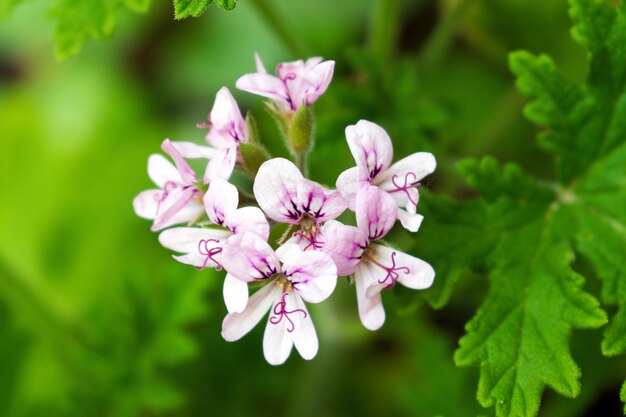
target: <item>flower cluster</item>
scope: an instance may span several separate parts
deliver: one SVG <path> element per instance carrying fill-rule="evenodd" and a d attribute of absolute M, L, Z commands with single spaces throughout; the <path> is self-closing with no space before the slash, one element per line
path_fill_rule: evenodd
<path fill-rule="evenodd" d="M 333 74 L 334 62 L 318 58 L 279 64 L 274 75 L 269 75 L 257 55 L 257 72 L 242 76 L 235 85 L 240 89 L 269 98 L 268 108 L 279 123 L 284 138 L 298 165 L 285 158 L 272 158 L 261 143 L 251 115 L 244 118 L 234 98 L 225 86 L 218 92 L 207 122 L 198 125 L 209 128 L 205 146 L 187 142 L 163 141 L 162 150 L 172 159 L 173 164 L 160 154 L 151 155 L 148 160 L 148 174 L 158 188 L 141 192 L 133 202 L 138 216 L 153 220 L 152 231 L 160 231 L 159 243 L 177 253 L 173 258 L 199 270 L 210 268 L 226 271 L 222 292 L 228 313 L 223 322 L 222 335 L 227 341 L 235 341 L 244 336 L 269 312 L 263 343 L 264 356 L 270 364 L 283 364 L 294 345 L 304 359 L 312 359 L 318 351 L 318 339 L 306 303 L 320 303 L 332 295 L 339 277 L 352 277 L 356 288 L 359 316 L 364 326 L 372 331 L 380 328 L 386 318 L 380 294 L 398 283 L 412 289 L 426 289 L 433 283 L 434 271 L 428 263 L 388 246 L 383 239 L 398 221 L 408 231 L 417 232 L 423 218 L 417 212 L 420 180 L 435 170 L 435 158 L 429 153 L 416 153 L 393 163 L 392 142 L 383 128 L 364 119 L 346 129 L 346 139 L 357 166 L 340 173 L 333 191 L 303 175 L 306 156 L 312 146 L 312 115 L 310 107 L 327 89 Z M 253 177 L 252 193 L 229 182 L 235 168 Z M 348 210 L 355 213 L 356 226 L 341 223 L 335 219 Z M 206 160 L 205 173 L 196 173 L 188 163 L 189 158 Z M 271 229 L 281 229 L 281 223 L 285 231 L 280 239 L 269 240 Z M 239 208 L 241 198 L 248 206 Z M 250 288 L 258 289 L 250 296 Z"/>

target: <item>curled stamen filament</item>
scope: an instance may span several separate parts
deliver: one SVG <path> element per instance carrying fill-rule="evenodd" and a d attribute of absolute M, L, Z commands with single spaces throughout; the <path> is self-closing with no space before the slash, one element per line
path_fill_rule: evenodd
<path fill-rule="evenodd" d="M 318 239 L 320 232 L 320 225 L 318 222 L 316 225 L 307 230 L 295 232 L 292 236 L 301 238 L 307 241 L 309 243 L 302 249 L 305 250 L 311 249 L 316 250 L 322 248 L 324 244 L 324 242 Z"/>
<path fill-rule="evenodd" d="M 406 275 L 410 274 L 410 268 L 401 266 L 396 266 L 396 262 L 395 258 L 397 254 L 394 250 L 391 255 L 391 259 L 392 265 L 388 267 L 384 265 L 365 252 L 364 256 L 370 261 L 387 272 L 387 275 L 382 279 L 378 280 L 378 283 L 385 284 L 390 281 L 386 286 L 386 288 L 390 288 L 394 286 L 400 275 L 400 272 Z"/>
<path fill-rule="evenodd" d="M 302 309 L 296 309 L 289 311 L 286 308 L 286 300 L 287 292 L 285 291 L 282 296 L 280 301 L 274 306 L 273 311 L 274 315 L 270 317 L 269 322 L 275 325 L 281 322 L 284 317 L 289 322 L 289 326 L 286 330 L 290 333 L 295 330 L 295 324 L 289 316 L 291 314 L 298 313 L 302 313 L 304 319 L 307 317 L 307 312 Z"/>
<path fill-rule="evenodd" d="M 172 181 L 167 181 L 163 186 L 163 191 L 160 195 L 158 194 L 154 194 L 154 198 L 157 203 L 157 213 L 159 213 L 161 204 L 166 200 L 169 195 L 170 191 L 171 192 L 178 187 L 178 184 Z"/>
<path fill-rule="evenodd" d="M 413 189 L 419 190 L 421 184 L 417 183 L 413 184 L 413 182 L 417 180 L 416 174 L 412 172 L 407 172 L 404 177 L 404 184 L 395 183 L 400 176 L 397 174 L 393 175 L 391 179 L 392 183 L 396 188 L 388 192 L 390 193 L 401 192 L 405 193 L 409 201 L 417 208 L 417 202 L 411 195 L 410 190 Z"/>
<path fill-rule="evenodd" d="M 217 246 L 209 249 L 209 243 L 213 242 L 215 243 L 219 243 L 219 240 L 215 239 L 201 239 L 198 244 L 198 251 L 201 255 L 205 256 L 202 266 L 195 268 L 199 270 L 205 269 L 209 261 L 211 261 L 216 264 L 216 270 L 219 271 L 222 269 L 222 265 L 218 261 L 214 259 L 214 255 L 215 256 L 222 252 L 223 247 Z"/>

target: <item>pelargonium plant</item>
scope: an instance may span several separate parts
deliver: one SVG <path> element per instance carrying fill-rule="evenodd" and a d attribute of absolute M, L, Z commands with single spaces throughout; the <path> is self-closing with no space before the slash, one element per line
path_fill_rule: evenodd
<path fill-rule="evenodd" d="M 394 163 L 392 141 L 384 129 L 373 122 L 362 120 L 346 128 L 346 139 L 356 165 L 337 176 L 336 190 L 306 178 L 307 155 L 313 150 L 313 116 L 311 107 L 330 85 L 335 63 L 317 58 L 278 64 L 275 75 L 269 75 L 257 54 L 257 72 L 244 75 L 236 82 L 237 88 L 268 98 L 267 108 L 276 120 L 293 159 L 272 158 L 262 143 L 251 114 L 244 118 L 234 98 L 226 87 L 219 90 L 207 122 L 197 125 L 208 130 L 205 145 L 165 140 L 161 147 L 174 163 L 157 153 L 148 158 L 148 174 L 158 188 L 140 192 L 133 202 L 137 215 L 153 221 L 152 231 L 159 231 L 159 243 L 175 252 L 174 259 L 200 271 L 206 268 L 224 271 L 223 296 L 228 313 L 223 322 L 221 335 L 229 342 L 245 336 L 269 311 L 263 342 L 264 357 L 272 365 L 285 363 L 294 345 L 304 359 L 312 359 L 318 351 L 318 338 L 306 303 L 322 303 L 331 296 L 339 278 L 355 284 L 359 318 L 367 329 L 378 330 L 386 320 L 381 294 L 399 284 L 412 289 L 426 289 L 433 283 L 435 272 L 428 263 L 395 249 L 383 239 L 397 223 L 411 232 L 417 232 L 423 219 L 417 212 L 421 179 L 434 171 L 436 164 L 432 153 L 417 152 Z M 229 181 L 234 170 L 239 170 L 253 179 L 252 195 Z M 188 159 L 207 161 L 204 173 L 197 173 L 189 166 Z M 347 212 L 354 212 L 355 225 L 344 224 L 337 219 Z M 270 239 L 272 229 L 285 229 L 280 239 Z"/>

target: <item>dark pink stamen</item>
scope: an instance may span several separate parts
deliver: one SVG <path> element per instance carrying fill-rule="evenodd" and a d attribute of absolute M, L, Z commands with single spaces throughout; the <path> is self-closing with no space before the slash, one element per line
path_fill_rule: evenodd
<path fill-rule="evenodd" d="M 209 248 L 209 243 L 213 242 L 215 243 L 219 243 L 219 240 L 215 239 L 201 239 L 198 244 L 198 252 L 205 257 L 204 261 L 201 267 L 196 267 L 196 269 L 201 270 L 207 267 L 208 262 L 211 261 L 216 264 L 216 270 L 219 271 L 222 269 L 222 265 L 217 261 L 213 257 L 221 253 L 223 248 L 218 246 L 218 247 Z"/>
<path fill-rule="evenodd" d="M 287 293 L 288 292 L 284 291 L 280 302 L 279 302 L 274 306 L 273 313 L 274 315 L 270 317 L 269 322 L 275 325 L 281 322 L 284 317 L 289 323 L 290 327 L 286 328 L 289 333 L 293 332 L 295 328 L 295 325 L 293 321 L 289 316 L 290 314 L 299 313 L 303 313 L 303 318 L 307 317 L 306 311 L 302 309 L 296 309 L 290 311 L 286 310 L 286 299 Z"/>
<path fill-rule="evenodd" d="M 397 178 L 398 180 L 399 175 L 393 175 L 391 181 L 396 188 L 388 193 L 404 192 L 411 203 L 417 208 L 417 201 L 413 199 L 410 193 L 410 190 L 413 189 L 419 190 L 421 184 L 419 183 L 412 184 L 417 178 L 416 174 L 412 172 L 407 172 L 404 177 L 404 184 L 400 184 L 396 183 Z"/>
<path fill-rule="evenodd" d="M 399 271 L 406 275 L 410 274 L 410 268 L 407 267 L 397 266 L 396 265 L 395 257 L 397 253 L 395 251 L 391 253 L 391 258 L 392 266 L 388 267 L 375 260 L 374 258 L 366 253 L 363 255 L 367 258 L 373 263 L 381 268 L 387 272 L 386 277 L 378 281 L 378 283 L 383 284 L 387 283 L 390 279 L 390 283 L 386 285 L 386 288 L 390 288 L 394 286 L 396 282 L 399 277 Z"/>
<path fill-rule="evenodd" d="M 300 231 L 293 233 L 293 237 L 299 237 L 307 241 L 309 243 L 302 250 L 307 250 L 311 248 L 315 250 L 319 249 L 323 247 L 324 243 L 323 241 L 319 239 L 320 234 L 320 223 L 317 223 L 315 227 L 309 230 L 304 232 Z"/>
<path fill-rule="evenodd" d="M 169 195 L 170 191 L 171 192 L 178 187 L 178 184 L 172 181 L 168 181 L 164 184 L 163 188 L 163 192 L 159 195 L 160 194 L 154 194 L 154 198 L 157 203 L 157 214 L 160 210 L 160 207 L 162 203 L 166 200 Z"/>

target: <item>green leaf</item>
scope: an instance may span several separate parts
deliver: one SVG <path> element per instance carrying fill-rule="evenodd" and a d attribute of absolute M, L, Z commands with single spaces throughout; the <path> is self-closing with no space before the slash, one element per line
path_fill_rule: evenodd
<path fill-rule="evenodd" d="M 183 19 L 191 16 L 193 17 L 197 17 L 204 13 L 206 9 L 213 0 L 174 0 L 175 18 L 178 19 Z"/>
<path fill-rule="evenodd" d="M 238 0 L 216 0 L 216 4 L 225 10 L 232 10 L 235 8 L 237 1 Z"/>

